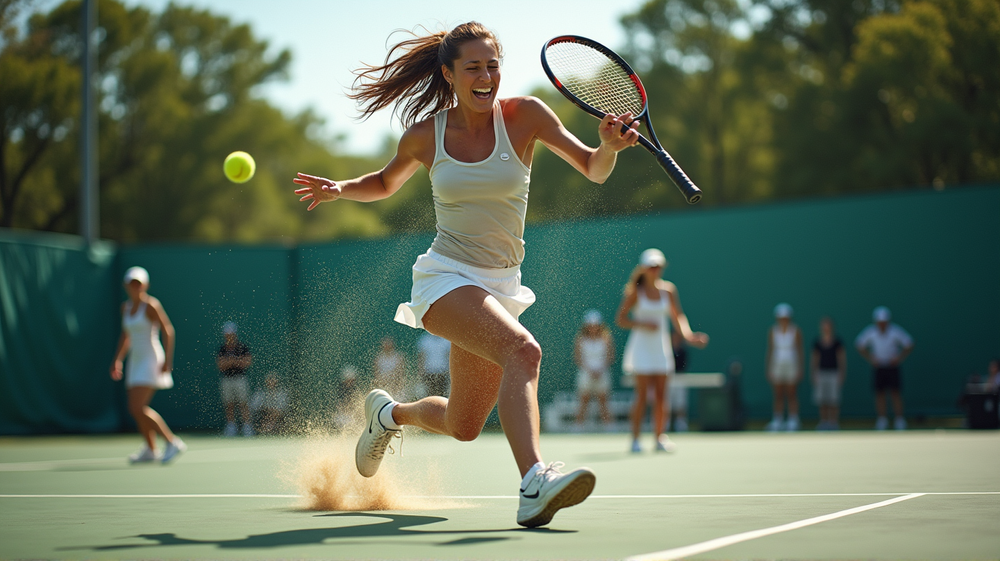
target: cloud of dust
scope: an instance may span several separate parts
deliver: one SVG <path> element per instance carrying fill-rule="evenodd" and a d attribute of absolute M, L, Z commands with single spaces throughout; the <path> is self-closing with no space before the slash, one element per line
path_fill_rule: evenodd
<path fill-rule="evenodd" d="M 387 452 L 378 473 L 369 479 L 361 476 L 355 467 L 355 448 L 360 428 L 320 438 L 314 437 L 307 440 L 303 452 L 297 460 L 284 466 L 282 478 L 294 484 L 303 498 L 300 506 L 306 510 L 329 511 L 428 510 L 465 507 L 464 503 L 451 499 L 434 497 L 440 494 L 436 468 L 427 465 L 426 458 L 408 463 L 400 454 L 400 440 L 394 439 L 392 443 L 395 453 Z M 410 438 L 409 445 L 419 445 L 420 438 Z M 404 432 L 416 432 L 407 427 Z"/>

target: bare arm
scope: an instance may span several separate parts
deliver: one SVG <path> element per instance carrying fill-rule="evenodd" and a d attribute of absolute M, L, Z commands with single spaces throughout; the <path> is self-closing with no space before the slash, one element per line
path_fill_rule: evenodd
<path fill-rule="evenodd" d="M 639 324 L 631 319 L 630 312 L 637 300 L 637 293 L 634 291 L 624 296 L 616 314 L 615 320 L 617 325 L 624 329 L 633 329 Z"/>
<path fill-rule="evenodd" d="M 795 343 L 797 351 L 797 372 L 795 380 L 795 384 L 802 380 L 804 373 L 803 371 L 804 367 L 804 356 L 802 334 L 801 329 L 796 328 L 796 332 Z"/>
<path fill-rule="evenodd" d="M 361 202 L 370 202 L 387 198 L 399 190 L 421 165 L 421 156 L 425 156 L 427 140 L 427 121 L 413 126 L 404 133 L 399 142 L 396 154 L 383 169 L 354 179 L 338 181 L 299 172 L 293 182 L 302 187 L 293 191 L 301 196 L 300 201 L 310 201 L 307 210 L 311 210 L 323 202 L 330 202 L 341 198 Z M 433 142 L 433 128 L 430 128 L 430 138 Z"/>
<path fill-rule="evenodd" d="M 123 360 L 130 343 L 130 339 L 126 331 L 122 329 L 117 345 L 112 365 L 110 369 L 110 375 L 112 379 L 116 381 L 121 380 L 123 373 Z M 125 305 L 123 303 L 121 311 L 124 314 Z"/>
<path fill-rule="evenodd" d="M 604 183 L 615 167 L 617 152 L 634 145 L 638 142 L 637 121 L 633 121 L 631 113 L 620 116 L 606 115 L 598 126 L 601 143 L 596 149 L 587 146 L 565 128 L 552 110 L 540 100 L 528 97 L 523 100 L 523 110 L 529 120 L 537 125 L 535 137 L 594 183 Z M 622 126 L 631 123 L 631 128 L 625 133 L 621 133 Z"/>
<path fill-rule="evenodd" d="M 165 359 L 162 372 L 170 372 L 172 368 L 175 340 L 175 334 L 174 329 L 165 311 L 160 303 L 157 299 L 150 297 L 149 304 L 147 307 L 147 316 L 152 321 L 159 324 L 165 353 Z"/>
<path fill-rule="evenodd" d="M 846 353 L 842 345 L 837 351 L 837 355 L 839 375 L 839 383 L 842 385 L 846 377 Z"/>
<path fill-rule="evenodd" d="M 699 332 L 693 332 L 690 327 L 689 321 L 686 315 L 682 310 L 676 286 L 672 283 L 663 280 L 662 288 L 667 294 L 671 304 L 670 308 L 671 318 L 674 326 L 684 339 L 686 341 L 697 348 L 703 348 L 708 344 L 709 338 L 707 334 Z"/>

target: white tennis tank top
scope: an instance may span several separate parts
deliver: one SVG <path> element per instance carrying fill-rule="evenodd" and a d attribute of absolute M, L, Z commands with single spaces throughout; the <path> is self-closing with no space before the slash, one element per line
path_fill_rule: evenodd
<path fill-rule="evenodd" d="M 129 336 L 130 343 L 125 373 L 127 378 L 133 378 L 155 380 L 161 369 L 165 359 L 165 354 L 159 339 L 159 325 L 150 321 L 146 314 L 147 302 L 140 303 L 135 313 L 131 313 L 132 307 L 132 302 L 126 302 L 122 322 L 122 327 Z"/>
<path fill-rule="evenodd" d="M 584 369 L 588 371 L 606 371 L 608 367 L 608 343 L 606 339 L 602 337 L 581 337 L 579 342 L 581 363 Z"/>
<path fill-rule="evenodd" d="M 797 326 L 789 324 L 787 331 L 782 332 L 779 326 L 776 325 L 772 327 L 772 339 L 773 343 L 772 352 L 772 361 L 776 363 L 781 362 L 794 362 L 798 360 L 796 345 Z"/>
<path fill-rule="evenodd" d="M 472 266 L 487 268 L 509 268 L 520 264 L 524 257 L 523 233 L 530 178 L 530 170 L 515 153 L 507 135 L 500 106 L 498 101 L 493 107 L 494 149 L 486 159 L 475 163 L 460 162 L 447 154 L 444 143 L 448 111 L 441 111 L 434 116 L 435 134 L 435 158 L 429 172 L 437 221 L 437 234 L 431 246 L 432 250 L 441 255 Z"/>

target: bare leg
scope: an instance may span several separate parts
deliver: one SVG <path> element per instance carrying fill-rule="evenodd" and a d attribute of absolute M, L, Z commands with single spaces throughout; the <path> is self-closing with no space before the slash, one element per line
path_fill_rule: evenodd
<path fill-rule="evenodd" d="M 890 394 L 892 401 L 895 416 L 898 418 L 903 418 L 903 403 L 900 391 L 898 390 L 891 390 Z"/>
<path fill-rule="evenodd" d="M 130 413 L 136 421 L 140 432 L 151 450 L 156 450 L 156 435 L 158 434 L 170 443 L 175 437 L 161 417 L 157 412 L 148 406 L 156 390 L 152 387 L 136 386 L 128 389 L 128 407 Z"/>
<path fill-rule="evenodd" d="M 653 434 L 656 439 L 663 433 L 669 413 L 669 401 L 666 397 L 667 388 L 666 383 L 668 376 L 661 375 L 651 376 L 651 381 L 654 395 L 653 414 Z"/>
<path fill-rule="evenodd" d="M 780 383 L 772 383 L 773 405 L 772 407 L 773 411 L 773 418 L 778 419 L 782 418 L 784 411 L 784 385 Z"/>
<path fill-rule="evenodd" d="M 635 375 L 634 401 L 631 413 L 631 426 L 633 438 L 638 439 L 640 434 L 642 421 L 645 414 L 647 394 L 648 392 L 647 388 L 650 377 L 646 375 Z"/>
<path fill-rule="evenodd" d="M 609 424 L 611 421 L 611 417 L 610 412 L 608 407 L 607 398 L 608 397 L 606 393 L 600 393 L 597 397 L 600 409 L 602 419 L 605 424 Z"/>
<path fill-rule="evenodd" d="M 225 405 L 225 415 L 227 423 L 231 424 L 235 423 L 235 402 L 226 402 Z"/>
<path fill-rule="evenodd" d="M 244 424 L 249 426 L 250 422 L 250 414 L 248 406 L 245 401 L 239 403 Z"/>
<path fill-rule="evenodd" d="M 787 399 L 789 416 L 798 417 L 799 411 L 799 405 L 797 393 L 797 383 L 788 383 L 785 388 L 785 392 Z"/>
<path fill-rule="evenodd" d="M 413 424 L 463 440 L 472 440 L 478 436 L 494 404 L 498 405 L 501 423 L 522 477 L 535 464 L 541 461 L 539 438 L 540 422 L 537 394 L 542 349 L 531 334 L 502 308 L 498 301 L 480 288 L 465 285 L 449 293 L 433 304 L 422 320 L 427 330 L 452 342 L 451 363 L 452 390 L 449 398 L 426 398 L 412 404 L 401 404 L 393 410 L 393 419 L 400 424 Z"/>
<path fill-rule="evenodd" d="M 584 423 L 591 395 L 587 392 L 585 392 L 580 394 L 579 401 L 580 399 L 580 404 L 578 413 L 576 421 L 578 425 Z"/>
<path fill-rule="evenodd" d="M 877 391 L 875 396 L 875 400 L 876 410 L 878 417 L 886 417 L 886 400 L 884 391 Z"/>

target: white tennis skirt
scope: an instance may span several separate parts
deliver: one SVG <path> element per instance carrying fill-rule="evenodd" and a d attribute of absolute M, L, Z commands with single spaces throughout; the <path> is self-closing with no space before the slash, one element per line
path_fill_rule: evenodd
<path fill-rule="evenodd" d="M 520 314 L 535 302 L 535 295 L 532 290 L 521 285 L 520 265 L 508 268 L 494 269 L 476 267 L 448 258 L 429 250 L 428 252 L 418 257 L 412 268 L 413 283 L 411 293 L 411 301 L 398 306 L 394 319 L 398 322 L 414 328 L 423 328 L 422 318 L 432 304 L 445 295 L 461 286 L 473 286 L 481 288 L 497 299 L 503 308 L 517 321 Z"/>

